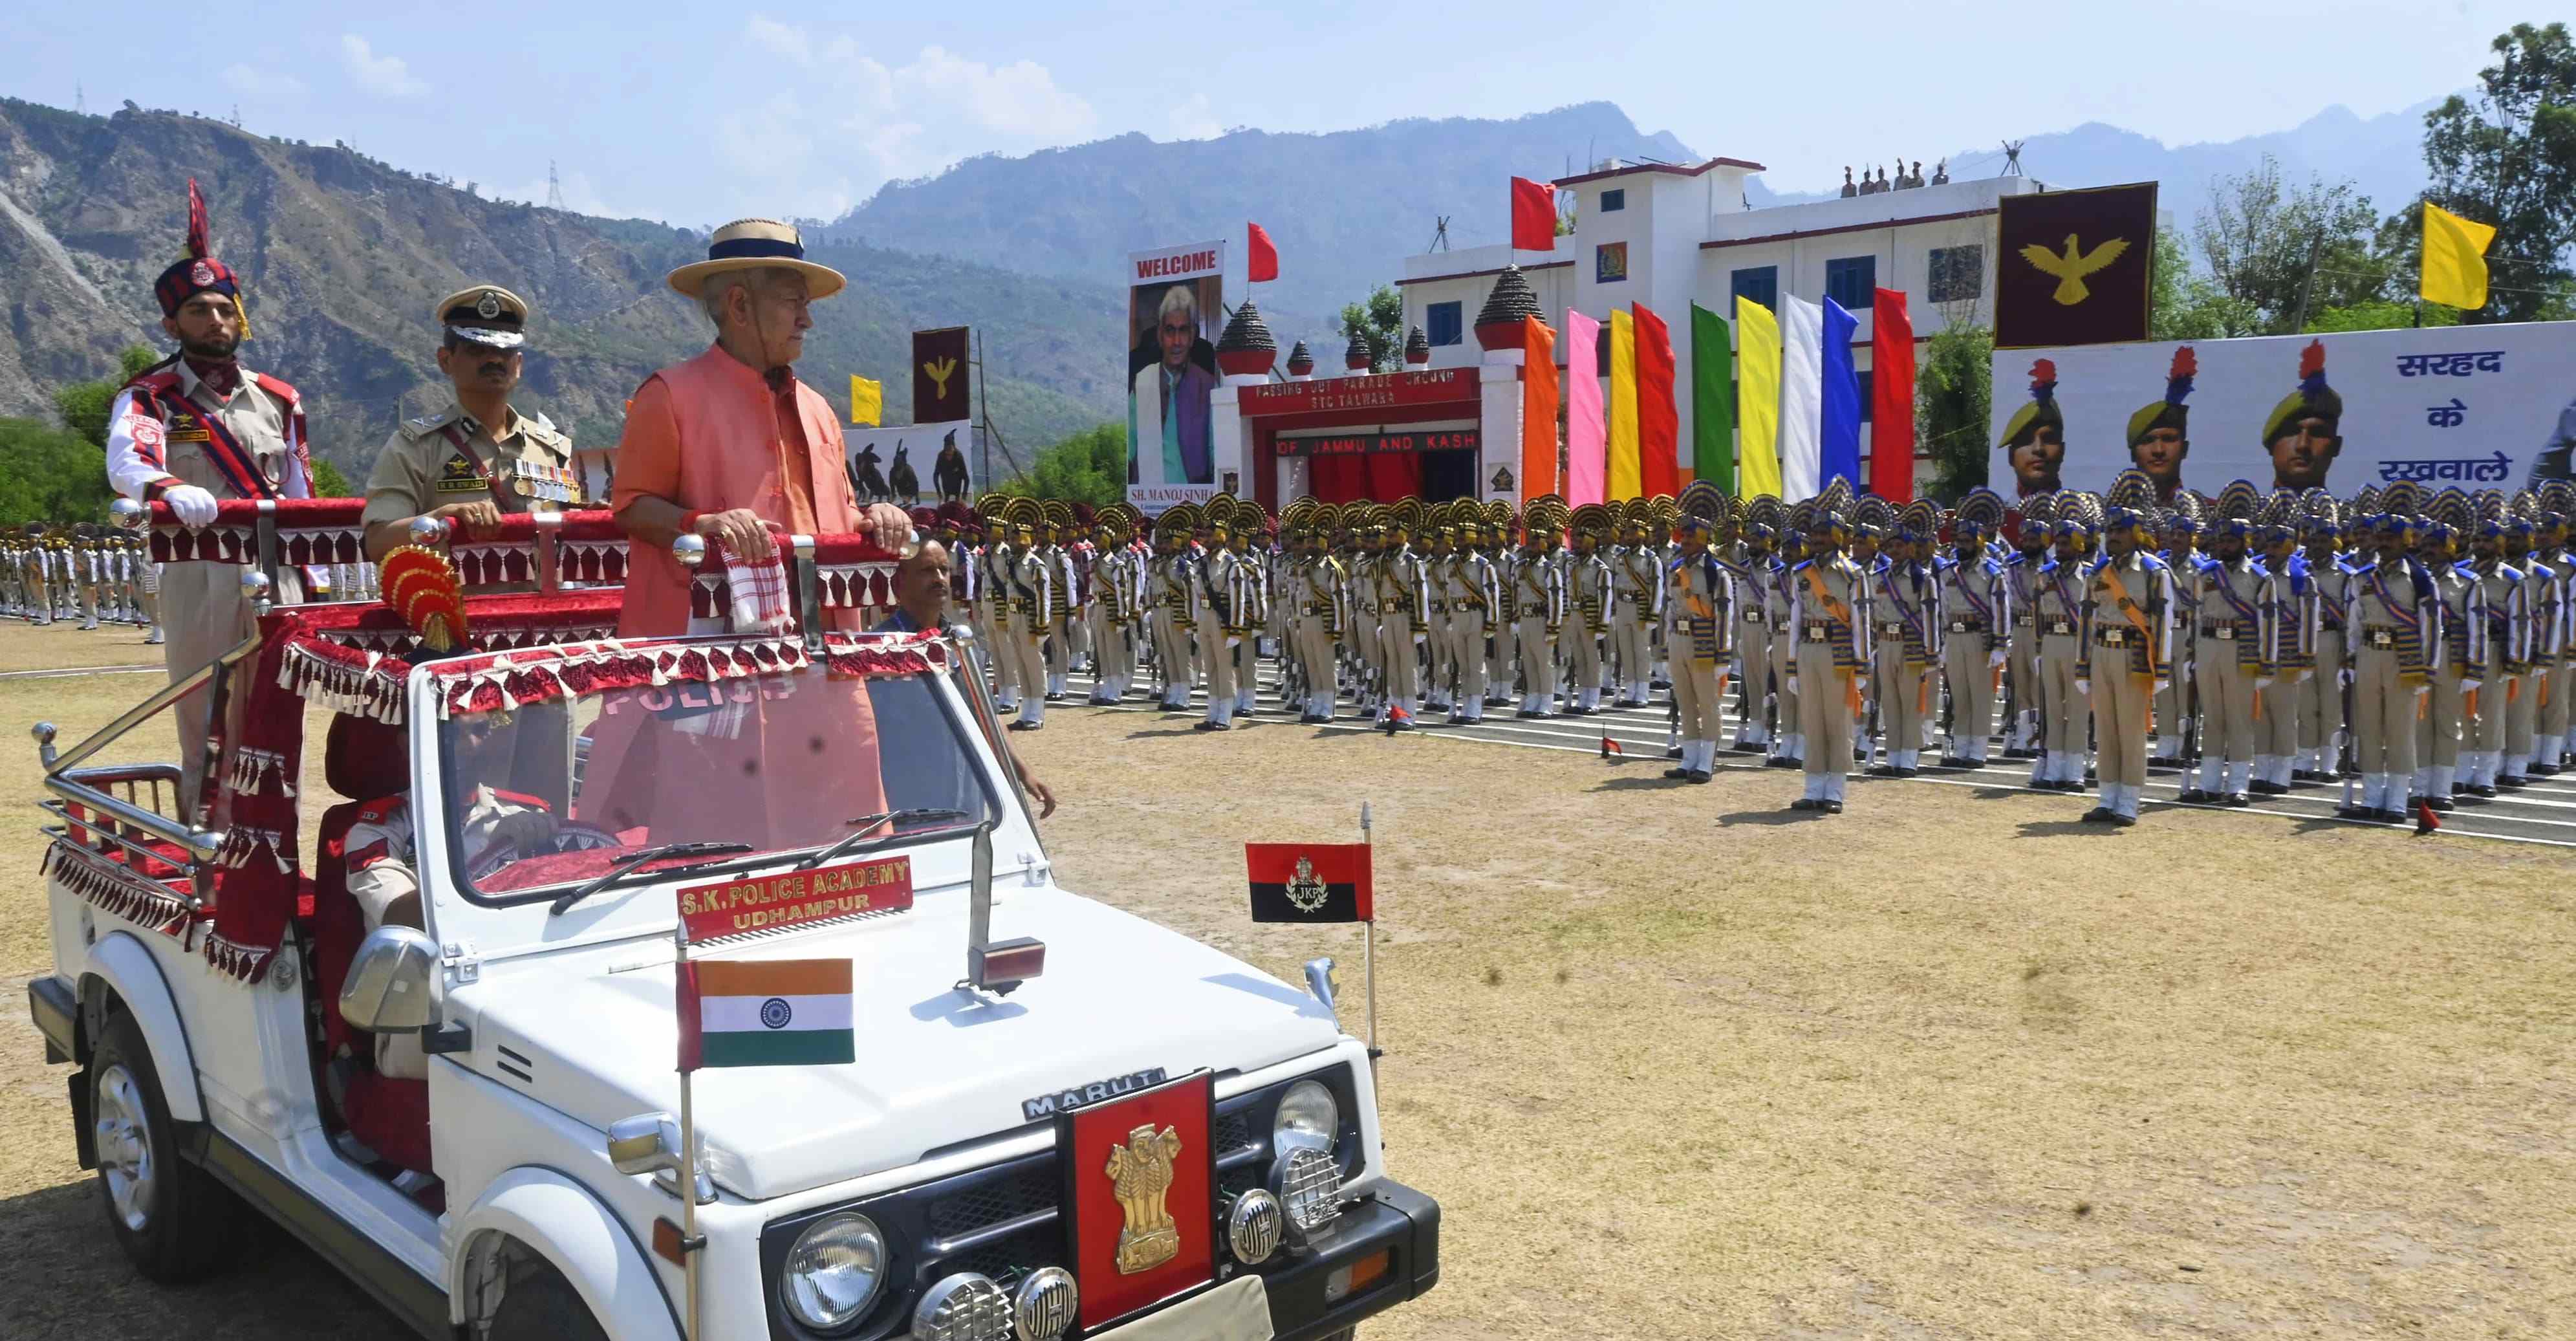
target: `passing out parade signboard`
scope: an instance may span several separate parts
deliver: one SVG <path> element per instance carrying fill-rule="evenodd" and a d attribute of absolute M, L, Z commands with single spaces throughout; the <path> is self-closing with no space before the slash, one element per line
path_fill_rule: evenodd
<path fill-rule="evenodd" d="M 2265 489 L 2319 484 L 2343 498 L 2365 486 L 2413 479 L 2428 488 L 2510 489 L 2569 473 L 2571 441 L 2576 441 L 2576 321 L 2393 330 L 2187 342 L 2147 342 L 2001 351 L 1994 355 L 1991 444 L 2000 446 L 2008 423 L 2031 401 L 2032 367 L 2045 359 L 2056 373 L 2053 396 L 2064 423 L 2061 487 L 2100 491 L 2148 449 L 2130 441 L 2133 428 L 2173 416 L 2144 414 L 2172 394 L 2177 350 L 2189 345 L 2191 372 L 2179 473 L 2182 485 L 2212 495 L 2238 477 Z M 2010 497 L 2016 477 L 1999 450 L 1990 477 Z"/>

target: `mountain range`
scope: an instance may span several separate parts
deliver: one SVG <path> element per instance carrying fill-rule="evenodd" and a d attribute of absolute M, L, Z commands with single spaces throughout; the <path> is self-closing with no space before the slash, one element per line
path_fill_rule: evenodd
<path fill-rule="evenodd" d="M 124 344 L 165 345 L 148 292 L 152 278 L 180 249 L 186 180 L 197 177 L 209 195 L 218 253 L 246 273 L 255 338 L 245 357 L 306 391 L 317 449 L 360 479 L 397 420 L 443 403 L 429 308 L 438 296 L 475 282 L 505 284 L 538 308 L 526 399 L 590 442 L 615 436 L 625 398 L 652 368 L 704 347 L 704 317 L 662 283 L 668 269 L 704 254 L 700 232 L 496 200 L 333 146 L 266 138 L 220 121 L 132 106 L 104 118 L 0 99 L 0 414 L 48 416 L 53 387 L 105 373 Z M 1416 119 L 1321 135 L 1242 130 L 1205 140 L 1158 142 L 1134 134 L 1016 157 L 979 156 L 926 179 L 889 183 L 849 215 L 808 226 L 810 255 L 850 276 L 846 294 L 818 305 L 801 373 L 838 402 L 851 372 L 884 380 L 888 423 L 909 418 L 908 331 L 971 324 L 985 343 L 981 399 L 1016 458 L 1121 412 L 1125 253 L 1213 238 L 1240 249 L 1246 220 L 1263 222 L 1282 252 L 1282 277 L 1257 293 L 1281 346 L 1305 337 L 1329 367 L 1340 339 L 1332 314 L 1400 272 L 1402 258 L 1446 237 L 1465 247 L 1504 237 L 1507 177 L 1569 174 L 1608 158 L 1693 163 L 1702 156 L 1668 132 L 1642 132 L 1614 103 L 1590 101 L 1508 120 Z M 2425 105 L 2366 119 L 2334 107 L 2287 131 L 2177 148 L 2097 122 L 2024 140 L 2021 167 L 2053 186 L 2158 179 L 2164 208 L 2187 229 L 2214 179 L 2274 154 L 2292 177 L 2353 178 L 2384 213 L 2402 206 L 2424 183 L 2419 150 Z M 2001 171 L 2000 151 L 1952 154 L 1954 177 Z M 1757 177 L 1745 193 L 1754 206 L 1816 197 L 1772 190 Z M 1797 166 L 1798 184 L 1836 181 L 1841 164 Z M 1760 159 L 1757 135 L 1718 151 Z"/>

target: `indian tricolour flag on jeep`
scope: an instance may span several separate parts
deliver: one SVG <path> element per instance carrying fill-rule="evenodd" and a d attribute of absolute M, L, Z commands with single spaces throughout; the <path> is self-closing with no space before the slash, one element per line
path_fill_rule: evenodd
<path fill-rule="evenodd" d="M 846 959 L 802 959 L 798 960 L 706 960 L 681 963 L 678 983 L 679 1070 L 684 1073 L 707 1067 L 849 1064 L 855 1057 L 852 1011 L 852 962 Z"/>

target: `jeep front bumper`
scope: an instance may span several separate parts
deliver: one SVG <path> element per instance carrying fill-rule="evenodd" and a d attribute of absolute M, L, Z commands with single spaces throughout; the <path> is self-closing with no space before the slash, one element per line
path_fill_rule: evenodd
<path fill-rule="evenodd" d="M 1431 1197 L 1391 1180 L 1381 1182 L 1367 1198 L 1346 1206 L 1330 1234 L 1312 1250 L 1264 1273 L 1276 1341 L 1315 1341 L 1429 1291 L 1438 1281 L 1440 1208 Z M 1381 1252 L 1388 1254 L 1384 1272 L 1365 1285 L 1334 1299 L 1335 1273 L 1364 1264 Z"/>

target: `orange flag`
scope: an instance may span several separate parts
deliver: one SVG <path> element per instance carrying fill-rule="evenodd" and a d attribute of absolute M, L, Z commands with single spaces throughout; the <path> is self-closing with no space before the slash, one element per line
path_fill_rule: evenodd
<path fill-rule="evenodd" d="M 1525 499 L 1558 492 L 1556 475 L 1558 455 L 1557 421 L 1560 395 L 1558 375 L 1553 356 L 1555 333 L 1535 315 L 1524 317 L 1523 421 L 1521 431 L 1521 496 Z"/>

